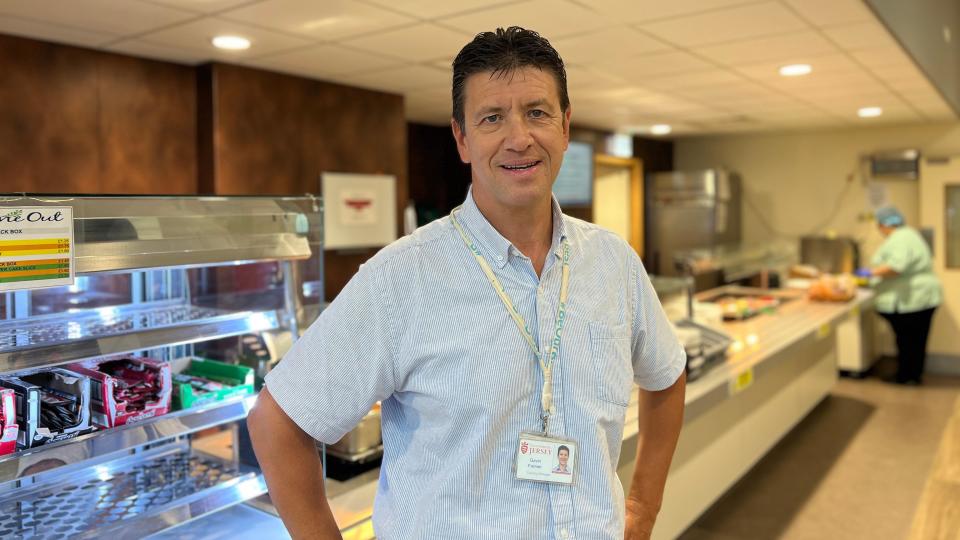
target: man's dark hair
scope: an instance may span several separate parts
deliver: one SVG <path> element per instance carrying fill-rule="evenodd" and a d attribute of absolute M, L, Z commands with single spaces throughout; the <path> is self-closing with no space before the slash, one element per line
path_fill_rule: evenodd
<path fill-rule="evenodd" d="M 560 451 L 566 450 L 569 456 L 569 448 L 565 445 L 560 445 L 558 449 L 558 455 Z"/>
<path fill-rule="evenodd" d="M 565 67 L 560 56 L 547 40 L 534 31 L 515 26 L 505 29 L 499 28 L 494 32 L 484 32 L 479 34 L 459 52 L 453 63 L 452 97 L 453 105 L 453 117 L 462 130 L 464 126 L 465 83 L 469 76 L 477 73 L 490 72 L 495 76 L 507 75 L 518 69 L 530 66 L 551 72 L 556 80 L 561 109 L 565 113 L 569 105 Z"/>

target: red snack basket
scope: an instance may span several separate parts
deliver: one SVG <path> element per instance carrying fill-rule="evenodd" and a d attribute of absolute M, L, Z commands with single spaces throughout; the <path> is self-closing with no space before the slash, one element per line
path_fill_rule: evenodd
<path fill-rule="evenodd" d="M 91 387 L 93 420 L 98 425 L 110 428 L 148 419 L 167 413 L 171 405 L 172 383 L 171 369 L 168 362 L 147 358 L 124 357 L 69 365 L 70 370 L 91 377 Z"/>
<path fill-rule="evenodd" d="M 19 426 L 16 422 L 15 391 L 11 389 L 0 389 L 0 455 L 10 454 L 16 451 L 17 438 Z"/>

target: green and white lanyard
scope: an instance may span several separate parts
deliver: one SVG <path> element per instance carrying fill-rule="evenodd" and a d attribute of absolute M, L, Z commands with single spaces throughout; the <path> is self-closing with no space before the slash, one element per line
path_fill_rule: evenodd
<path fill-rule="evenodd" d="M 464 242 L 475 258 L 519 330 L 529 345 L 537 360 L 543 376 L 543 387 L 541 393 L 541 418 L 543 433 L 546 434 L 552 406 L 552 370 L 559 348 L 561 335 L 565 320 L 568 287 L 570 271 L 569 267 L 570 245 L 565 240 L 563 244 L 562 267 L 562 275 L 554 335 L 546 358 L 542 355 L 538 346 L 524 319 L 515 308 L 507 293 L 476 245 L 463 229 L 454 215 L 461 207 L 457 207 L 451 213 L 451 220 Z"/>

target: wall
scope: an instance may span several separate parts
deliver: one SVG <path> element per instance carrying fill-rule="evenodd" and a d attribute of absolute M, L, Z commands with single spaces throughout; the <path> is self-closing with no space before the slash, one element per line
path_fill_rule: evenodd
<path fill-rule="evenodd" d="M 858 170 L 859 156 L 870 152 L 894 149 L 917 148 L 926 156 L 960 156 L 960 123 L 948 123 L 813 131 L 682 138 L 675 142 L 675 164 L 678 169 L 695 169 L 722 166 L 742 174 L 744 187 L 743 236 L 746 243 L 759 243 L 778 237 L 794 238 L 807 233 L 834 231 L 841 235 L 851 235 L 861 241 L 861 262 L 866 262 L 882 240 L 873 222 L 861 217 L 869 209 L 867 189 Z M 889 200 L 903 211 L 909 224 L 916 225 L 935 218 L 920 215 L 920 181 L 887 180 L 879 182 L 887 191 Z M 881 350 L 892 353 L 892 340 L 884 325 L 879 325 Z M 938 344 L 937 352 L 960 355 L 960 341 L 955 340 L 945 348 Z M 942 245 L 942 238 L 935 240 Z"/>
<path fill-rule="evenodd" d="M 398 210 L 407 204 L 406 126 L 401 96 L 223 64 L 193 67 L 2 35 L 0 37 L 0 192 L 156 194 L 288 194 L 319 193 L 321 171 L 393 174 L 397 177 Z M 334 251 L 325 257 L 326 298 L 331 300 L 375 249 L 344 253 Z"/>
<path fill-rule="evenodd" d="M 320 193 L 320 176 L 324 171 L 395 175 L 397 179 L 397 230 L 401 230 L 402 211 L 408 200 L 406 124 L 401 96 L 226 64 L 213 64 L 205 67 L 200 79 L 201 117 L 209 117 L 213 144 L 201 149 L 200 185 L 207 191 L 222 195 Z M 325 298 L 332 300 L 357 270 L 376 250 L 364 249 L 349 251 L 327 251 L 324 262 Z"/>
<path fill-rule="evenodd" d="M 194 193 L 196 189 L 196 110 L 194 69 L 188 67 L 8 36 L 0 36 L 0 192 L 23 191 L 54 193 Z"/>
<path fill-rule="evenodd" d="M 842 235 L 851 235 L 861 240 L 864 258 L 869 256 L 881 240 L 873 223 L 862 214 L 870 209 L 867 189 L 859 170 L 859 157 L 870 152 L 893 149 L 916 148 L 926 155 L 960 155 L 960 123 L 949 123 L 815 131 L 679 138 L 675 143 L 675 164 L 677 169 L 698 169 L 721 166 L 740 173 L 743 178 L 744 195 L 743 214 L 743 238 L 746 243 L 760 243 L 777 237 L 796 238 L 804 234 L 833 231 Z M 903 211 L 909 224 L 917 224 L 919 217 L 918 181 L 886 180 L 877 182 L 886 189 L 889 200 Z"/>
<path fill-rule="evenodd" d="M 447 214 L 464 200 L 471 181 L 470 166 L 461 162 L 450 126 L 435 126 L 409 122 L 407 126 L 407 146 L 409 181 L 409 195 L 416 205 L 420 224 L 424 224 Z"/>

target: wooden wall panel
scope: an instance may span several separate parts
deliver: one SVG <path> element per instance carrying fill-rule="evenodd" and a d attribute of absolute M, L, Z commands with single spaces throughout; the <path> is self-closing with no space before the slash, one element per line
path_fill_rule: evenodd
<path fill-rule="evenodd" d="M 196 123 L 196 94 L 194 68 L 169 63 L 149 61 L 126 56 L 98 54 L 101 170 L 100 192 L 133 194 L 144 193 L 187 194 L 197 192 Z"/>
<path fill-rule="evenodd" d="M 212 68 L 214 160 L 212 185 L 216 194 L 233 195 L 299 194 L 305 192 L 301 135 L 304 118 L 308 81 L 299 78 L 230 65 L 214 64 Z"/>
<path fill-rule="evenodd" d="M 406 129 L 402 97 L 303 78 L 224 64 L 212 64 L 209 68 L 212 99 L 213 143 L 210 157 L 200 164 L 200 184 L 218 194 L 290 194 L 319 193 L 321 172 L 383 173 L 397 176 L 397 230 L 401 231 L 402 211 L 408 200 Z M 325 295 L 328 300 L 334 298 L 361 264 L 377 250 L 357 250 L 349 252 L 328 251 L 325 255 Z"/>
<path fill-rule="evenodd" d="M 88 50 L 0 35 L 0 191 L 20 191 L 74 193 L 96 191 L 99 181 L 96 54 Z"/>
<path fill-rule="evenodd" d="M 25 191 L 55 193 L 191 193 L 196 191 L 196 118 L 194 70 L 188 67 L 15 37 L 0 34 L 0 191 Z"/>

